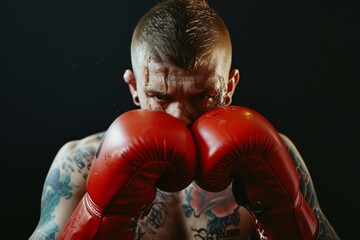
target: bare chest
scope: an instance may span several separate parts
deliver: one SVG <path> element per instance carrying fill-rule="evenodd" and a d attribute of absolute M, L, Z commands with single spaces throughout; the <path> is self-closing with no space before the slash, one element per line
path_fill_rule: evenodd
<path fill-rule="evenodd" d="M 185 240 L 196 239 L 200 240 L 210 239 L 214 240 L 219 239 L 229 240 L 234 239 L 248 239 L 240 237 L 248 233 L 250 227 L 240 223 L 246 221 L 246 216 L 242 213 L 244 209 L 240 208 L 234 201 L 230 188 L 218 193 L 210 193 L 201 189 L 194 184 L 192 184 L 181 192 L 173 193 L 166 193 L 159 191 L 149 214 L 144 218 L 138 222 L 140 235 L 140 239 L 178 239 Z"/>

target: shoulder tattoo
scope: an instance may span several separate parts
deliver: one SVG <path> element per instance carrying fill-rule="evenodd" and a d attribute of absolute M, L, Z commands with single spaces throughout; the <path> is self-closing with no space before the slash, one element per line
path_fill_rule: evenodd
<path fill-rule="evenodd" d="M 55 221 L 55 210 L 59 203 L 61 198 L 70 199 L 73 195 L 73 190 L 79 187 L 71 183 L 72 174 L 76 172 L 82 174 L 84 180 L 86 180 L 92 161 L 94 155 L 96 150 L 95 147 L 89 146 L 75 149 L 71 154 L 64 156 L 60 167 L 51 169 L 47 176 L 43 188 L 41 203 L 41 214 L 39 224 L 39 230 L 34 234 L 39 236 L 37 239 L 55 239 L 55 233 L 60 230 Z"/>
<path fill-rule="evenodd" d="M 65 161 L 62 162 L 62 167 L 61 165 L 62 170 L 66 172 L 70 172 L 74 173 L 76 171 L 81 174 L 82 174 L 84 179 L 88 178 L 87 177 L 92 164 L 92 161 L 96 152 L 96 148 L 92 146 L 88 146 L 84 147 L 75 149 L 73 153 L 66 157 Z"/>
<path fill-rule="evenodd" d="M 300 189 L 306 201 L 314 213 L 318 221 L 319 226 L 319 230 L 317 238 L 319 240 L 323 240 L 332 239 L 336 240 L 340 239 L 336 232 L 333 228 L 324 214 L 321 209 L 318 201 L 313 183 L 309 172 L 305 164 L 305 163 L 300 155 L 294 147 L 289 144 L 284 140 L 285 145 L 286 145 L 298 173 L 300 182 Z"/>
<path fill-rule="evenodd" d="M 70 184 L 71 181 L 70 174 L 67 172 L 61 174 L 59 168 L 54 168 L 56 169 L 51 170 L 47 176 L 43 189 L 42 197 L 41 202 L 41 215 L 39 223 L 39 228 L 41 228 L 41 232 L 39 231 L 36 232 L 36 239 L 55 239 L 55 233 L 59 231 L 59 227 L 55 222 L 55 216 L 54 212 L 59 203 L 61 198 L 64 197 L 68 199 L 72 197 L 72 188 Z"/>

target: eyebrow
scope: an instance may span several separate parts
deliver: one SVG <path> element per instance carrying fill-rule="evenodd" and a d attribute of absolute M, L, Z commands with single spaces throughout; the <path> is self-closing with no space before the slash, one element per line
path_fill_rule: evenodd
<path fill-rule="evenodd" d="M 166 95 L 166 92 L 165 91 L 157 90 L 159 89 L 147 88 L 148 87 L 144 88 L 144 91 L 147 93 L 149 93 L 157 95 Z"/>
<path fill-rule="evenodd" d="M 220 91 L 220 90 L 212 88 L 213 87 L 206 87 L 204 88 L 197 88 L 191 89 L 194 91 L 190 91 L 190 94 L 193 95 L 201 94 L 216 93 Z M 164 95 L 162 96 L 170 95 L 165 91 L 164 91 L 150 87 L 145 87 L 144 90 L 146 93 L 150 93 L 156 95 Z"/>

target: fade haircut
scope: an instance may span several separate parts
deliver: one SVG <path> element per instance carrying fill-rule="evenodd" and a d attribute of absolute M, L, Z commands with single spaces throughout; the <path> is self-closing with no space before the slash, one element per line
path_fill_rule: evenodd
<path fill-rule="evenodd" d="M 142 17 L 134 30 L 131 47 L 132 64 L 135 68 L 136 58 L 141 56 L 137 53 L 141 50 L 146 52 L 145 58 L 148 62 L 151 59 L 158 62 L 169 63 L 181 68 L 189 70 L 194 70 L 207 65 L 210 57 L 213 50 L 220 47 L 226 50 L 230 57 L 231 63 L 231 42 L 228 30 L 222 19 L 214 10 L 210 8 L 206 0 L 163 0 L 156 5 L 151 9 Z"/>

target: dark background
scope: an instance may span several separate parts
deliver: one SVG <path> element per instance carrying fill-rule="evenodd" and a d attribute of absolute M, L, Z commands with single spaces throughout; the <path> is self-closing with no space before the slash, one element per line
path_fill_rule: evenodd
<path fill-rule="evenodd" d="M 130 65 L 129 45 L 133 28 L 142 14 L 157 1 L 118 1 L 82 1 L 9 0 L 2 2 L 3 23 L 2 27 L 1 78 L 1 216 L 2 220 L 0 238 L 7 239 L 28 239 L 39 219 L 42 184 L 52 161 L 59 148 L 67 141 L 81 138 L 96 132 L 105 130 L 118 115 L 133 108 L 131 97 L 121 75 Z M 359 70 L 358 54 L 354 52 L 359 42 L 359 10 L 353 1 L 283 1 L 248 0 L 242 1 L 213 0 L 208 2 L 220 13 L 229 28 L 234 44 L 233 66 L 239 68 L 241 77 L 233 104 L 251 107 L 265 115 L 279 131 L 285 133 L 295 142 L 311 173 L 322 209 L 342 239 L 353 239 L 359 234 L 358 219 L 359 214 L 358 191 L 360 159 L 357 152 L 359 140 Z"/>

